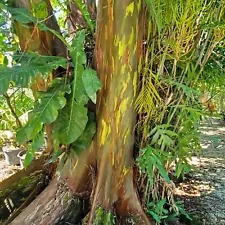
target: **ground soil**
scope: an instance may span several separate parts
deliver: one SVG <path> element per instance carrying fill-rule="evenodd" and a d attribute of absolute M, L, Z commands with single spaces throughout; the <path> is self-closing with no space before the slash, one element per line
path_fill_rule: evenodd
<path fill-rule="evenodd" d="M 11 166 L 7 165 L 2 151 L 0 147 L 0 182 L 5 179 L 11 176 L 22 168 L 21 167 L 20 165 L 13 165 Z"/>
<path fill-rule="evenodd" d="M 196 225 L 225 225 L 225 123 L 222 119 L 212 119 L 203 121 L 200 127 L 201 135 L 201 146 L 202 150 L 199 157 L 192 157 L 191 163 L 196 166 L 196 170 L 192 172 L 190 176 L 182 183 L 180 183 L 176 190 L 178 197 L 184 201 L 187 212 L 192 215 L 193 221 L 189 224 Z"/>

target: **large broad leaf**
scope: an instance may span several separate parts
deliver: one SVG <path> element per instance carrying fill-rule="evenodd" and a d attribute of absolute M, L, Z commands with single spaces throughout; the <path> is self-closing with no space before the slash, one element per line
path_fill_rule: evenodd
<path fill-rule="evenodd" d="M 93 115 L 94 114 L 89 112 L 88 118 L 89 118 L 88 122 L 84 131 L 80 137 L 73 143 L 72 144 L 70 150 L 72 154 L 72 155 L 76 156 L 81 152 L 87 149 L 89 145 L 90 145 L 94 135 L 96 131 L 96 127 L 95 116 Z"/>
<path fill-rule="evenodd" d="M 29 118 L 28 122 L 25 127 L 24 127 L 18 131 L 17 136 L 17 141 L 21 144 L 25 143 L 25 142 L 33 139 L 42 128 L 42 125 L 46 123 L 51 123 L 55 121 L 58 115 L 58 110 L 63 108 L 65 106 L 66 102 L 66 98 L 64 97 L 65 87 L 63 88 L 59 88 L 52 87 L 46 92 L 40 93 L 41 97 L 39 101 L 35 104 L 34 108 L 30 114 L 29 113 Z M 64 86 L 64 84 L 61 85 Z"/>
<path fill-rule="evenodd" d="M 83 43 L 85 39 L 85 33 L 86 32 L 82 31 L 77 34 L 72 43 L 70 54 L 74 65 L 74 78 L 72 86 L 72 98 L 76 100 L 76 102 L 86 104 L 88 100 L 88 97 L 85 90 L 82 79 L 82 75 L 84 70 L 84 66 L 82 65 L 86 64 L 86 55 L 84 51 Z"/>
<path fill-rule="evenodd" d="M 29 10 L 26 8 L 9 8 L 9 10 L 12 16 L 12 19 L 17 21 L 21 23 L 24 23 L 37 22 L 37 19 L 31 15 Z"/>
<path fill-rule="evenodd" d="M 8 89 L 12 74 L 7 74 L 0 72 L 0 95 L 3 95 Z M 1 65 L 0 67 L 0 71 L 2 71 L 5 67 Z"/>
<path fill-rule="evenodd" d="M 88 120 L 87 113 L 87 108 L 83 106 L 83 104 L 76 103 L 72 98 L 67 104 L 63 111 L 60 113 L 57 119 L 53 125 L 53 129 L 54 137 L 59 139 L 60 143 L 65 144 L 69 144 L 73 142 L 79 138 L 83 132 L 86 126 Z"/>
<path fill-rule="evenodd" d="M 63 108 L 65 106 L 66 102 L 66 100 L 64 96 L 60 95 L 56 92 L 54 93 L 43 93 L 43 95 L 39 102 L 36 106 L 33 111 L 33 116 L 35 120 L 40 121 L 43 123 L 51 123 L 55 121 L 58 115 L 58 110 Z"/>
<path fill-rule="evenodd" d="M 72 83 L 73 93 L 73 99 L 77 100 L 76 101 L 76 102 L 86 104 L 88 102 L 89 98 L 87 95 L 82 79 L 82 74 L 84 70 L 83 66 L 80 64 L 78 64 L 76 70 L 76 75 Z"/>
<path fill-rule="evenodd" d="M 74 38 L 72 42 L 70 54 L 73 62 L 74 64 L 74 68 L 76 71 L 76 65 L 79 64 L 86 64 L 86 55 L 85 53 L 83 44 L 85 39 L 85 33 L 86 32 L 82 31 L 78 33 L 77 33 L 75 38 Z"/>
<path fill-rule="evenodd" d="M 84 70 L 82 77 L 83 82 L 86 92 L 90 98 L 95 104 L 96 102 L 96 93 L 102 86 L 102 85 L 99 79 L 95 70 L 88 68 Z"/>
<path fill-rule="evenodd" d="M 33 139 L 42 129 L 43 126 L 42 125 L 40 122 L 41 121 L 35 121 L 35 119 L 31 119 L 33 120 L 29 120 L 25 127 L 21 128 L 17 133 L 17 134 L 16 138 L 19 143 L 19 144 L 23 144 L 28 141 Z"/>
<path fill-rule="evenodd" d="M 35 138 L 33 141 L 33 142 L 30 147 L 29 147 L 27 152 L 26 155 L 24 162 L 24 167 L 26 168 L 34 158 L 35 156 L 35 151 L 42 147 L 44 144 L 44 133 L 42 132 L 40 132 Z"/>
<path fill-rule="evenodd" d="M 16 86 L 21 87 L 26 87 L 30 84 L 32 84 L 36 75 L 38 74 L 43 77 L 45 77 L 49 75 L 52 71 L 52 70 L 57 68 L 60 66 L 66 68 L 67 61 L 65 58 L 52 56 L 43 56 L 35 54 L 24 54 L 24 55 L 21 59 L 18 64 L 12 67 L 1 66 L 0 69 L 0 95 L 4 94 L 7 90 L 9 86 L 9 81 L 14 81 Z"/>

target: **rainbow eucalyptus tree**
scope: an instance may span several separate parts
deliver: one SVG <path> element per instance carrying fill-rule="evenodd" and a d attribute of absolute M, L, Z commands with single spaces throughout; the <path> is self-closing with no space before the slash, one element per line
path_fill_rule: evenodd
<path fill-rule="evenodd" d="M 28 151 L 26 158 L 27 164 L 32 160 L 34 152 L 43 136 L 43 126 L 48 136 L 48 144 L 45 155 L 60 156 L 60 176 L 56 175 L 44 191 L 27 207 L 15 218 L 8 220 L 12 224 L 78 224 L 83 217 L 88 224 L 112 224 L 116 221 L 121 224 L 150 224 L 150 220 L 145 214 L 139 200 L 134 181 L 133 162 L 134 135 L 136 120 L 134 105 L 137 89 L 137 76 L 140 69 L 141 63 L 143 32 L 143 0 L 99 0 L 98 7 L 96 37 L 93 66 L 97 72 L 100 81 L 98 80 L 94 70 L 86 67 L 86 58 L 83 48 L 85 37 L 83 32 L 78 33 L 70 45 L 60 34 L 60 30 L 53 12 L 50 0 L 42 1 L 14 0 L 9 8 L 4 8 L 11 13 L 16 35 L 18 36 L 21 56 L 17 58 L 19 66 L 10 68 L 11 72 L 5 69 L 5 74 L 2 78 L 1 95 L 7 90 L 10 82 L 21 87 L 30 85 L 37 102 L 29 116 L 28 124 L 18 131 L 17 137 L 18 141 L 23 144 L 32 140 L 31 150 Z M 68 5 L 70 13 L 68 19 L 73 26 L 74 30 L 90 26 L 86 9 L 92 9 L 92 16 L 95 17 L 94 9 L 88 0 L 88 8 L 86 8 L 81 0 Z M 88 114 L 88 103 L 89 99 L 96 103 L 96 134 L 93 130 L 93 114 Z M 80 151 L 85 132 L 91 141 L 82 145 L 87 149 Z M 29 72 L 24 73 L 26 65 Z M 97 98 L 95 97 L 95 93 L 98 89 Z M 45 18 L 37 21 L 38 17 Z M 84 17 L 80 15 L 84 10 Z"/>

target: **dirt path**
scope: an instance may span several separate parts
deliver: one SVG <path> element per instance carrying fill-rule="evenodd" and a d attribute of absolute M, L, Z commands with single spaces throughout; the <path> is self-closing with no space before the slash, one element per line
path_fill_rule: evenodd
<path fill-rule="evenodd" d="M 196 157 L 192 157 L 192 163 L 196 165 L 197 169 L 186 182 L 180 184 L 177 190 L 177 195 L 184 201 L 186 210 L 195 217 L 191 223 L 193 225 L 225 225 L 225 122 L 221 120 L 217 119 L 212 120 L 203 122 L 200 129 L 201 131 L 201 143 L 202 151 L 200 159 Z"/>

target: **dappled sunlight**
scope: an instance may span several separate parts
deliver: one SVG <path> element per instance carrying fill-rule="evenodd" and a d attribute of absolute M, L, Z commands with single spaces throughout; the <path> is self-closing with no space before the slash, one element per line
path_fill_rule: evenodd
<path fill-rule="evenodd" d="M 208 143 L 206 144 L 201 144 L 201 148 L 203 149 L 207 149 L 210 145 L 212 143 Z"/>
<path fill-rule="evenodd" d="M 201 167 L 208 166 L 210 164 L 212 164 L 215 168 L 218 167 L 225 167 L 225 159 L 223 158 L 212 158 L 202 157 L 200 158 L 196 157 L 192 157 L 192 160 L 189 162 L 193 165 L 197 167 Z"/>
<path fill-rule="evenodd" d="M 193 179 L 186 183 L 181 183 L 179 187 L 180 188 L 176 188 L 176 194 L 179 196 L 195 196 L 208 195 L 212 193 L 215 189 L 215 187 L 209 184 L 211 183 L 208 182 L 195 180 Z"/>
<path fill-rule="evenodd" d="M 200 129 L 201 145 L 202 150 L 199 155 L 192 157 L 189 162 L 191 165 L 196 166 L 189 177 L 177 186 L 176 191 L 176 195 L 185 202 L 185 206 L 187 211 L 198 217 L 201 215 L 203 219 L 207 214 L 207 221 L 202 224 L 210 224 L 208 225 L 216 224 L 220 225 L 225 224 L 225 213 L 224 209 L 225 197 L 225 125 L 223 121 L 216 119 L 216 123 L 213 119 L 209 123 L 202 124 Z"/>
<path fill-rule="evenodd" d="M 206 131 L 202 131 L 202 134 L 210 136 L 214 136 L 215 134 L 215 130 L 213 129 L 207 129 Z"/>

